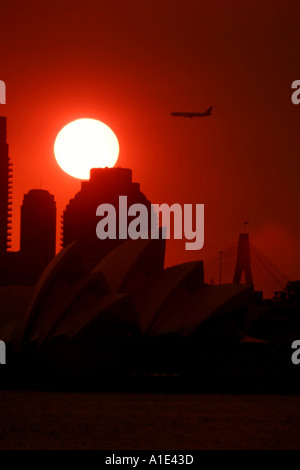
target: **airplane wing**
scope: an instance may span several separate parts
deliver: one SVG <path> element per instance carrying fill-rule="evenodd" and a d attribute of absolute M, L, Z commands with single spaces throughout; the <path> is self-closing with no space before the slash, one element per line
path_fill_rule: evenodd
<path fill-rule="evenodd" d="M 211 115 L 211 113 L 213 106 L 211 106 L 204 112 L 173 112 L 172 111 L 171 116 L 176 117 L 184 117 L 189 118 L 198 117 L 202 117 Z"/>

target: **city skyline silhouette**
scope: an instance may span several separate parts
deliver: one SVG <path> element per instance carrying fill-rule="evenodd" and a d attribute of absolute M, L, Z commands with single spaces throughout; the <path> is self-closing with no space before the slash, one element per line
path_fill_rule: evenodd
<path fill-rule="evenodd" d="M 259 249 L 291 279 L 298 278 L 300 222 L 297 215 L 299 202 L 297 176 L 299 145 L 297 138 L 299 108 L 291 102 L 291 84 L 297 78 L 293 48 L 298 42 L 299 33 L 296 18 L 276 1 L 271 18 L 267 3 L 250 7 L 218 5 L 218 17 L 223 18 L 222 27 L 216 22 L 213 6 L 205 3 L 199 16 L 199 2 L 192 0 L 186 9 L 176 2 L 168 13 L 162 8 L 162 17 L 153 13 L 155 9 L 134 0 L 131 7 L 139 19 L 137 23 L 121 1 L 116 9 L 107 4 L 103 7 L 108 19 L 106 23 L 91 1 L 85 10 L 77 0 L 68 13 L 58 1 L 46 10 L 34 0 L 29 8 L 6 6 L 3 13 L 8 19 L 1 29 L 1 36 L 4 47 L 2 53 L 2 78 L 7 86 L 7 103 L 0 108 L 9 119 L 8 138 L 14 165 L 13 233 L 12 240 L 13 251 L 19 249 L 20 208 L 23 195 L 33 188 L 43 188 L 56 195 L 58 224 L 66 204 L 80 188 L 80 183 L 62 172 L 53 158 L 54 139 L 63 126 L 77 118 L 88 117 L 99 119 L 114 129 L 120 143 L 119 165 L 133 170 L 149 200 L 156 202 L 205 203 L 210 209 L 206 216 L 206 241 L 200 257 L 206 260 L 230 246 L 242 228 L 245 219 L 251 221 L 251 237 Z M 185 252 L 183 243 L 174 241 L 168 244 L 166 265 L 195 260 L 197 254 Z M 176 119 L 169 115 L 174 110 L 192 111 L 204 110 L 214 104 L 213 115 L 205 119 Z M 44 55 L 34 46 L 36 31 L 35 8 L 39 11 L 42 26 L 39 36 Z M 118 41 L 114 37 L 110 31 L 117 31 Z M 79 41 L 77 34 L 80 29 L 83 33 Z M 276 18 L 285 18 L 279 25 Z M 57 11 L 62 15 L 57 22 Z M 19 67 L 23 75 L 19 79 Z"/>
<path fill-rule="evenodd" d="M 129 199 L 129 205 L 137 203 L 144 204 L 149 213 L 148 227 L 151 227 L 151 213 L 153 209 L 150 202 L 139 189 L 140 185 L 132 182 L 132 170 L 118 167 L 114 168 L 98 168 L 90 170 L 90 180 L 81 182 L 81 188 L 68 203 L 61 217 L 61 226 L 56 230 L 56 205 L 55 196 L 44 189 L 32 189 L 24 196 L 21 208 L 20 250 L 16 252 L 11 251 L 12 189 L 13 174 L 7 139 L 7 117 L 0 117 L 0 164 L 2 168 L 1 212 L 2 220 L 6 222 L 1 225 L 1 245 L 2 261 L 1 280 L 2 284 L 34 284 L 48 264 L 58 251 L 73 242 L 78 241 L 78 246 L 85 268 L 89 270 L 111 251 L 124 241 L 117 236 L 115 240 L 99 240 L 95 233 L 95 227 L 98 220 L 96 216 L 98 204 L 112 204 L 115 208 L 118 218 L 122 216 L 118 214 L 118 197 L 126 194 Z M 248 234 L 240 234 L 234 272 L 226 276 L 226 282 L 240 283 L 243 275 L 243 283 L 260 287 L 267 295 L 272 297 L 276 291 L 283 290 L 289 278 L 285 275 L 262 254 L 263 260 L 258 261 L 259 269 L 265 269 L 262 279 L 257 280 L 257 270 L 254 283 L 251 270 L 250 249 Z M 215 285 L 217 277 L 222 284 L 222 256 L 220 256 L 219 268 L 219 275 L 209 264 L 209 272 L 205 281 Z M 60 232 L 60 247 L 56 246 L 57 236 Z M 126 220 L 128 224 L 133 217 L 128 219 L 126 214 Z M 266 270 L 263 263 L 270 265 Z M 244 227 L 250 223 L 245 221 Z"/>

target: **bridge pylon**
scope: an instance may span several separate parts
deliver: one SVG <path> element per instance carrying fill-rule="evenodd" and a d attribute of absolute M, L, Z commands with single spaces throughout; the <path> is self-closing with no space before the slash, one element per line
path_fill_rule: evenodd
<path fill-rule="evenodd" d="M 253 279 L 252 275 L 250 258 L 249 233 L 241 233 L 239 236 L 239 241 L 238 246 L 236 263 L 234 276 L 233 281 L 234 284 L 240 284 L 241 282 L 242 273 L 244 272 L 245 276 L 246 284 L 253 285 Z"/>

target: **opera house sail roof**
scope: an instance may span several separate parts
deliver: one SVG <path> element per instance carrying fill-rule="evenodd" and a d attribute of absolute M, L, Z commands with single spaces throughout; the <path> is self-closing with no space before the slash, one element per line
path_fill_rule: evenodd
<path fill-rule="evenodd" d="M 90 271 L 85 271 L 76 242 L 71 243 L 52 259 L 33 288 L 11 287 L 9 292 L 15 292 L 23 306 L 14 306 L 15 311 L 9 318 L 3 315 L 0 319 L 0 332 L 18 354 L 26 355 L 30 350 L 30 355 L 45 363 L 47 366 L 68 374 L 93 373 L 105 370 L 116 371 L 130 366 L 128 354 L 132 354 L 132 347 L 145 339 L 155 338 L 173 334 L 185 339 L 212 319 L 223 318 L 247 304 L 252 291 L 252 286 L 233 284 L 215 286 L 204 284 L 203 261 L 197 261 L 164 268 L 165 239 L 141 239 L 127 241 L 118 246 L 105 257 Z M 0 303 L 4 300 L 6 287 L 0 289 Z"/>

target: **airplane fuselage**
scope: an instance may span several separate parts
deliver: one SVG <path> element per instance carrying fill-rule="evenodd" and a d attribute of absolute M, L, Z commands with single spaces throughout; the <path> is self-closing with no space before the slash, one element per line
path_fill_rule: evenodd
<path fill-rule="evenodd" d="M 211 115 L 212 105 L 211 107 L 206 110 L 208 111 L 202 112 L 173 112 L 172 111 L 171 116 L 176 117 L 195 118 L 193 117 L 203 117 Z"/>

